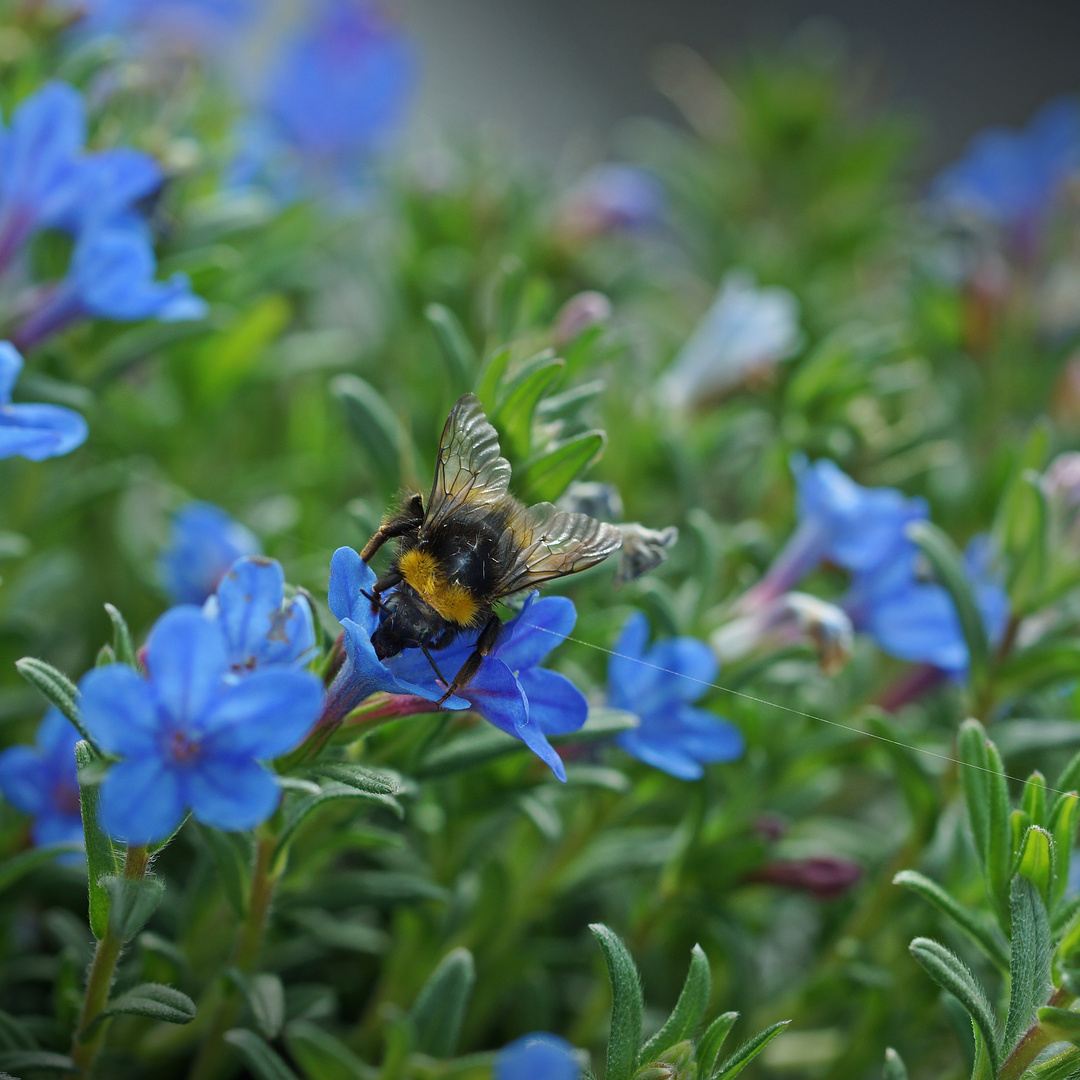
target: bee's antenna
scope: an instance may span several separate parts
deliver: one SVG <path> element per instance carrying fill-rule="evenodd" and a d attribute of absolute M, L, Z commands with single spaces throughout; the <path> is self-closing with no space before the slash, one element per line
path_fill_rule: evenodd
<path fill-rule="evenodd" d="M 370 593 L 363 589 L 359 589 L 360 593 L 371 601 L 373 611 L 380 611 L 384 609 L 384 606 L 381 600 L 381 596 L 376 593 Z"/>

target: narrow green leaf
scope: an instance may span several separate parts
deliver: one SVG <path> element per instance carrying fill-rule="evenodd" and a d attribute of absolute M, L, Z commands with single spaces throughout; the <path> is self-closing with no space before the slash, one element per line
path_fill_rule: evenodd
<path fill-rule="evenodd" d="M 25 1075 L 43 1071 L 81 1074 L 81 1070 L 71 1058 L 65 1055 L 41 1050 L 14 1050 L 0 1052 L 0 1069 L 11 1072 L 14 1077 L 21 1078 Z"/>
<path fill-rule="evenodd" d="M 107 1008 L 99 1017 L 115 1015 L 135 1015 L 177 1025 L 187 1024 L 195 1018 L 196 1006 L 190 997 L 172 987 L 155 983 L 146 983 L 139 985 L 110 1001 Z"/>
<path fill-rule="evenodd" d="M 110 901 L 108 923 L 111 932 L 122 941 L 127 941 L 141 930 L 163 899 L 165 886 L 162 879 L 152 875 L 137 879 L 120 875 L 110 875 L 102 879 L 101 883 L 109 894 Z"/>
<path fill-rule="evenodd" d="M 1049 923 L 1043 900 L 1036 888 L 1026 877 L 1018 874 L 1012 881 L 1010 900 L 1012 930 L 1009 1008 L 1002 1041 L 1002 1052 L 1007 1055 L 1035 1020 L 1035 1010 L 1048 999 L 1051 989 L 1051 939 Z"/>
<path fill-rule="evenodd" d="M 424 313 L 427 320 L 432 327 L 455 393 L 463 393 L 471 388 L 478 366 L 478 357 L 456 315 L 443 305 L 432 303 L 426 307 Z"/>
<path fill-rule="evenodd" d="M 226 833 L 195 822 L 196 831 L 209 852 L 228 902 L 239 917 L 243 918 L 247 910 L 247 900 L 250 884 L 250 874 L 254 852 L 250 835 L 241 833 Z"/>
<path fill-rule="evenodd" d="M 477 395 L 481 402 L 487 415 L 491 416 L 497 406 L 500 396 L 500 386 L 508 368 L 512 353 L 509 347 L 502 347 L 495 352 L 486 363 L 479 384 Z"/>
<path fill-rule="evenodd" d="M 97 822 L 99 791 L 98 786 L 84 783 L 85 774 L 95 768 L 101 759 L 86 741 L 76 744 L 75 752 L 80 781 L 80 802 L 88 869 L 89 924 L 95 937 L 101 941 L 108 929 L 110 900 L 104 881 L 120 872 L 121 868 L 114 845 Z"/>
<path fill-rule="evenodd" d="M 492 422 L 503 436 L 503 448 L 512 458 L 521 459 L 527 458 L 531 451 L 533 418 L 536 408 L 547 389 L 562 371 L 566 364 L 561 359 L 542 355 L 527 364 L 523 373 L 518 375 L 512 383 Z"/>
<path fill-rule="evenodd" d="M 986 749 L 987 739 L 985 730 L 977 720 L 968 718 L 961 726 L 958 740 L 959 756 L 964 767 L 959 770 L 977 855 L 985 872 L 987 866 L 987 854 L 989 846 L 990 824 L 989 763 Z"/>
<path fill-rule="evenodd" d="M 886 1049 L 882 1080 L 908 1080 L 908 1072 L 902 1059 L 895 1049 L 890 1047 Z"/>
<path fill-rule="evenodd" d="M 736 1049 L 732 1055 L 726 1059 L 714 1075 L 713 1080 L 733 1080 L 750 1062 L 756 1056 L 791 1023 L 789 1019 L 774 1024 L 749 1039 Z"/>
<path fill-rule="evenodd" d="M 1051 809 L 1049 816 L 1049 831 L 1053 839 L 1053 847 L 1055 852 L 1053 882 L 1051 890 L 1051 906 L 1057 915 L 1057 906 L 1063 897 L 1068 883 L 1072 848 L 1076 838 L 1078 822 L 1080 822 L 1080 796 L 1075 790 L 1059 796 Z"/>
<path fill-rule="evenodd" d="M 259 1033 L 267 1040 L 273 1040 L 280 1033 L 285 1017 L 285 993 L 281 979 L 276 975 L 265 973 L 250 975 L 234 967 L 227 970 L 228 976 L 241 992 L 250 1010 Z"/>
<path fill-rule="evenodd" d="M 1021 808 L 1027 813 L 1032 824 L 1045 828 L 1047 824 L 1046 815 L 1046 779 L 1040 771 L 1036 770 L 1028 777 L 1023 790 L 1021 800 Z"/>
<path fill-rule="evenodd" d="M 112 603 L 107 603 L 103 606 L 113 625 L 113 651 L 118 661 L 133 667 L 137 667 L 136 655 L 129 629 L 121 612 Z"/>
<path fill-rule="evenodd" d="M 253 1031 L 243 1028 L 229 1030 L 224 1037 L 226 1042 L 236 1049 L 245 1064 L 258 1080 L 299 1080 L 295 1073 L 268 1043 Z"/>
<path fill-rule="evenodd" d="M 607 1058 L 606 1080 L 630 1080 L 638 1060 L 642 1038 L 643 999 L 639 976 L 635 965 L 622 940 L 609 928 L 602 924 L 590 924 L 589 928 L 597 940 L 604 955 L 611 985 L 612 1001 L 611 1022 Z"/>
<path fill-rule="evenodd" d="M 291 1022 L 285 1029 L 284 1039 L 290 1054 L 310 1080 L 369 1080 L 377 1075 L 377 1071 L 362 1060 L 342 1042 L 310 1021 L 299 1019 Z"/>
<path fill-rule="evenodd" d="M 386 491 L 396 491 L 402 483 L 403 466 L 410 440 L 397 415 L 389 404 L 371 384 L 352 373 L 335 376 L 331 383 L 331 393 L 342 403 L 350 433 L 369 459 L 373 475 Z"/>
<path fill-rule="evenodd" d="M 21 676 L 34 687 L 45 699 L 58 708 L 63 715 L 73 724 L 80 734 L 96 751 L 101 752 L 85 728 L 78 707 L 78 688 L 64 673 L 42 660 L 31 657 L 23 657 L 14 663 Z"/>
<path fill-rule="evenodd" d="M 1019 853 L 1017 871 L 1032 882 L 1045 902 L 1049 896 L 1052 877 L 1054 856 L 1050 834 L 1035 825 L 1028 829 Z"/>
<path fill-rule="evenodd" d="M 1056 783 L 1057 790 L 1066 792 L 1080 789 L 1080 752 L 1077 752 L 1058 776 Z M 1068 722 L 1075 725 L 1074 721 Z"/>
<path fill-rule="evenodd" d="M 437 1058 L 451 1058 L 455 1053 L 475 981 L 475 968 L 472 955 L 466 948 L 454 948 L 439 964 L 420 992 L 409 1015 L 416 1034 L 416 1049 Z"/>
<path fill-rule="evenodd" d="M 985 923 L 974 911 L 959 902 L 938 884 L 915 870 L 903 870 L 894 877 L 893 883 L 912 890 L 933 904 L 941 911 L 955 921 L 977 943 L 1000 970 L 1004 972 L 1009 970 L 1009 952 L 1007 944 L 993 928 Z"/>
<path fill-rule="evenodd" d="M 25 851 L 4 860 L 0 867 L 0 893 L 10 887 L 20 879 L 39 867 L 53 863 L 58 855 L 83 851 L 82 845 L 76 841 L 51 844 Z"/>
<path fill-rule="evenodd" d="M 990 800 L 990 812 L 987 860 L 987 876 L 992 890 L 991 895 L 995 902 L 1003 925 L 1008 913 L 1009 884 L 1013 870 L 1013 848 L 1009 822 L 1010 810 L 1008 790 L 1002 761 L 993 741 L 987 740 L 986 749 L 988 766 L 991 771 L 987 777 Z"/>
<path fill-rule="evenodd" d="M 911 942 L 909 948 L 913 956 L 924 968 L 937 985 L 949 992 L 962 1004 L 970 1016 L 975 1030 L 984 1040 L 992 1072 L 996 1075 L 999 1063 L 999 1047 L 994 1016 L 984 991 L 970 971 L 956 955 L 939 943 L 930 939 L 918 937 Z"/>
<path fill-rule="evenodd" d="M 316 763 L 304 769 L 305 775 L 333 781 L 372 795 L 395 796 L 402 794 L 407 788 L 400 775 L 390 770 L 378 769 L 342 761 L 329 761 Z"/>
<path fill-rule="evenodd" d="M 1024 1075 L 1024 1080 L 1075 1080 L 1080 1074 L 1080 1050 L 1071 1048 L 1057 1055 L 1029 1068 Z"/>
<path fill-rule="evenodd" d="M 520 491 L 527 495 L 531 502 L 554 501 L 602 454 L 606 441 L 606 435 L 602 431 L 591 430 L 557 444 L 530 462 L 515 474 L 515 481 Z"/>
<path fill-rule="evenodd" d="M 689 1038 L 693 1035 L 705 1012 L 711 992 L 711 972 L 707 957 L 699 945 L 695 944 L 691 954 L 690 967 L 680 995 L 672 1012 L 660 1029 L 643 1046 L 638 1061 L 638 1065 L 655 1058 L 656 1054 L 677 1043 Z"/>
<path fill-rule="evenodd" d="M 974 598 L 971 583 L 963 567 L 962 558 L 950 539 L 939 528 L 928 521 L 917 521 L 907 526 L 907 534 L 920 548 L 929 560 L 938 579 L 950 595 L 955 606 L 969 655 L 969 680 L 972 686 L 981 686 L 985 678 L 989 654 L 989 645 L 985 627 Z"/>
<path fill-rule="evenodd" d="M 283 332 L 291 317 L 291 307 L 285 296 L 271 294 L 260 297 L 238 314 L 229 326 L 210 335 L 195 351 L 193 368 L 200 398 L 204 402 L 222 402 L 253 373 L 268 346 Z"/>
<path fill-rule="evenodd" d="M 727 1037 L 739 1016 L 738 1012 L 732 1011 L 723 1014 L 712 1021 L 708 1026 L 697 1046 L 696 1055 L 700 1075 L 704 1077 L 712 1076 L 720 1052 Z"/>
<path fill-rule="evenodd" d="M 1054 1041 L 1063 1041 L 1076 1042 L 1080 1041 L 1080 1012 L 1052 1006 L 1042 1006 L 1037 1009 L 1037 1019 L 1040 1025 L 1048 1031 L 1053 1037 Z"/>
<path fill-rule="evenodd" d="M 23 1021 L 0 1009 L 0 1051 L 17 1050 L 25 1050 L 29 1051 L 39 1049 L 39 1043 Z"/>

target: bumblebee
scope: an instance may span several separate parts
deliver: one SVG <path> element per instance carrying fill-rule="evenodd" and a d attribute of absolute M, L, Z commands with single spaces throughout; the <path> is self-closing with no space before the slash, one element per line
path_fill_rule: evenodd
<path fill-rule="evenodd" d="M 384 660 L 408 648 L 421 648 L 446 689 L 441 702 L 468 684 L 497 643 L 503 625 L 493 605 L 509 595 L 596 565 L 622 546 L 619 529 L 581 513 L 562 512 L 549 502 L 527 507 L 508 493 L 511 467 L 501 453 L 497 435 L 475 394 L 465 394 L 455 402 L 443 429 L 433 485 L 426 506 L 420 493 L 409 496 L 401 510 L 387 518 L 360 554 L 367 563 L 387 541 L 397 540 L 397 549 L 389 568 L 375 583 L 371 604 L 384 615 L 371 639 L 377 657 Z M 474 649 L 451 682 L 443 677 L 429 651 L 447 648 L 461 633 L 479 630 Z"/>

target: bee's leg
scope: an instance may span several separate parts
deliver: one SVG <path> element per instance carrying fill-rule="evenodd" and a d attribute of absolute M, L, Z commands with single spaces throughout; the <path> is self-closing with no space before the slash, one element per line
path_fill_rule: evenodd
<path fill-rule="evenodd" d="M 403 580 L 403 576 L 396 568 L 392 567 L 375 582 L 371 596 L 372 611 L 378 611 L 382 606 L 381 594 L 397 585 Z"/>
<path fill-rule="evenodd" d="M 417 493 L 410 497 L 401 513 L 383 523 L 361 552 L 361 557 L 364 562 L 368 562 L 386 541 L 408 534 L 416 530 L 422 524 L 424 515 L 422 496 Z"/>
<path fill-rule="evenodd" d="M 494 650 L 502 630 L 503 625 L 499 615 L 492 613 L 477 639 L 473 650 L 460 669 L 437 704 L 441 704 L 460 689 L 466 686 L 476 674 L 480 667 L 484 658 Z"/>

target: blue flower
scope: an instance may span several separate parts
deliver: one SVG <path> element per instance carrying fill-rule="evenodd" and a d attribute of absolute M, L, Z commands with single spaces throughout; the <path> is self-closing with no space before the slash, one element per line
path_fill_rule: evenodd
<path fill-rule="evenodd" d="M 153 843 L 167 838 L 178 826 L 187 808 L 203 824 L 230 831 L 251 829 L 269 817 L 278 805 L 280 792 L 273 773 L 260 762 L 293 749 L 310 730 L 320 710 L 324 694 L 319 680 L 309 673 L 278 668 L 258 670 L 240 680 L 230 679 L 230 649 L 221 628 L 194 606 L 180 606 L 165 613 L 153 627 L 146 646 L 147 679 L 125 664 L 113 664 L 91 670 L 80 682 L 81 711 L 88 730 L 105 751 L 122 759 L 109 768 L 100 788 L 100 821 L 111 836 L 132 843 Z"/>
<path fill-rule="evenodd" d="M 36 461 L 69 453 L 84 442 L 88 433 L 87 424 L 81 415 L 65 407 L 46 404 L 11 404 L 11 393 L 23 366 L 23 358 L 10 342 L 0 342 L 0 457 L 21 456 Z"/>
<path fill-rule="evenodd" d="M 633 713 L 641 722 L 637 728 L 620 734 L 616 740 L 624 750 L 640 760 L 681 779 L 700 779 L 705 763 L 729 761 L 741 756 L 745 745 L 741 734 L 732 724 L 691 704 L 703 695 L 717 675 L 718 664 L 712 652 L 704 643 L 688 636 L 672 638 L 648 647 L 649 627 L 646 617 L 638 611 L 628 619 L 616 641 L 608 672 L 608 701 L 611 706 Z"/>
<path fill-rule="evenodd" d="M 239 558 L 220 581 L 215 594 L 206 601 L 203 612 L 217 623 L 225 637 L 232 671 L 243 674 L 259 669 L 276 666 L 301 667 L 310 659 L 315 648 L 315 630 L 309 603 L 303 595 L 296 595 L 286 604 L 284 600 L 284 572 L 277 561 L 258 556 Z"/>
<path fill-rule="evenodd" d="M 133 32 L 148 34 L 158 43 L 165 41 L 208 46 L 220 43 L 232 36 L 250 21 L 255 12 L 255 0 L 81 0 L 80 6 L 86 19 L 80 28 L 90 33 L 108 32 L 128 35 Z"/>
<path fill-rule="evenodd" d="M 919 579 L 919 550 L 904 536 L 891 555 L 877 567 L 856 576 L 844 604 L 857 628 L 871 635 L 882 650 L 902 660 L 929 664 L 956 677 L 964 676 L 970 659 L 956 608 L 947 590 L 938 583 Z M 991 642 L 998 642 L 1004 634 L 1009 615 L 1008 597 L 993 566 L 993 550 L 987 535 L 975 536 L 965 551 L 964 566 L 972 586 L 974 599 Z"/>
<path fill-rule="evenodd" d="M 641 167 L 623 164 L 604 164 L 593 169 L 584 176 L 570 192 L 561 210 L 564 226 L 570 233 L 589 236 L 612 231 L 638 231 L 657 226 L 662 222 L 666 208 L 666 192 L 658 177 Z"/>
<path fill-rule="evenodd" d="M 80 233 L 76 241 L 67 275 L 47 296 L 39 308 L 31 313 L 18 329 L 15 337 L 26 348 L 84 318 L 96 317 L 122 321 L 134 321 L 151 318 L 166 322 L 201 319 L 207 312 L 207 303 L 192 293 L 186 274 L 176 273 L 166 282 L 156 282 L 156 260 L 147 229 L 137 218 L 126 216 L 108 222 L 90 225 Z"/>
<path fill-rule="evenodd" d="M 576 1080 L 582 1072 L 571 1044 L 561 1037 L 545 1032 L 534 1032 L 521 1037 L 503 1048 L 498 1054 L 493 1075 L 494 1080 Z"/>
<path fill-rule="evenodd" d="M 81 736 L 56 708 L 49 708 L 38 728 L 35 747 L 14 746 L 0 754 L 0 791 L 12 806 L 35 817 L 32 834 L 35 845 L 83 841 L 78 777 L 74 749 Z M 81 861 L 77 853 L 69 861 Z"/>
<path fill-rule="evenodd" d="M 903 539 L 906 525 L 929 516 L 925 502 L 917 498 L 908 498 L 893 488 L 864 488 L 849 477 L 832 461 L 824 458 L 810 465 L 802 455 L 795 455 L 791 461 L 797 484 L 798 527 L 761 581 L 743 598 L 742 608 L 754 608 L 773 601 L 790 590 L 823 561 L 830 561 L 855 573 L 878 567 Z"/>
<path fill-rule="evenodd" d="M 193 502 L 180 509 L 173 517 L 171 541 L 159 558 L 159 576 L 166 590 L 176 603 L 202 604 L 213 594 L 222 578 L 240 556 L 260 554 L 261 545 L 253 533 L 216 506 L 203 502 Z"/>
<path fill-rule="evenodd" d="M 931 187 L 931 198 L 950 209 L 968 211 L 990 220 L 1015 233 L 1023 234 L 1039 224 L 1051 208 L 1065 181 L 1080 171 L 1080 101 L 1073 96 L 1050 101 L 1039 110 L 1024 130 L 1018 132 L 997 128 L 986 130 L 973 140 L 962 159 L 939 175 Z"/>
<path fill-rule="evenodd" d="M 546 736 L 578 730 L 587 719 L 587 703 L 579 690 L 563 676 L 537 665 L 572 630 L 576 616 L 572 602 L 559 596 L 537 600 L 532 593 L 518 615 L 504 626 L 498 644 L 466 687 L 442 703 L 448 709 L 473 708 L 501 730 L 521 740 L 564 781 L 566 770 Z M 329 600 L 331 610 L 343 627 L 347 661 L 329 691 L 328 712 L 340 717 L 373 693 L 412 694 L 437 702 L 445 690 L 420 649 L 408 649 L 384 663 L 377 658 L 370 638 L 379 624 L 379 614 L 372 611 L 371 596 L 376 576 L 351 548 L 340 548 L 332 558 Z M 451 680 L 473 650 L 476 634 L 463 636 L 450 646 L 433 654 L 442 674 Z"/>

